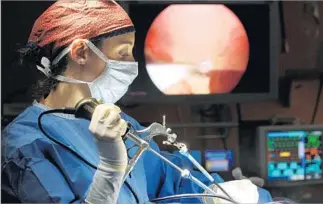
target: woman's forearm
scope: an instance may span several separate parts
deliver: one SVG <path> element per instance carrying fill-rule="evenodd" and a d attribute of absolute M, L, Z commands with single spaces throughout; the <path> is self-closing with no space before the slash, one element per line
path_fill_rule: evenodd
<path fill-rule="evenodd" d="M 124 175 L 124 171 L 117 171 L 113 168 L 108 167 L 106 166 L 104 171 L 99 169 L 96 172 L 93 179 L 89 192 L 85 201 L 90 204 L 101 204 L 110 203 L 112 204 L 116 203 L 119 195 L 120 189 L 122 185 L 122 180 Z"/>
<path fill-rule="evenodd" d="M 113 204 L 117 202 L 117 201 L 122 184 L 123 177 L 127 166 L 127 154 L 125 146 L 121 139 L 113 142 L 99 141 L 97 144 L 100 156 L 100 162 L 97 170 L 95 174 L 86 199 L 86 202 L 90 204 L 102 204 L 109 203 Z"/>

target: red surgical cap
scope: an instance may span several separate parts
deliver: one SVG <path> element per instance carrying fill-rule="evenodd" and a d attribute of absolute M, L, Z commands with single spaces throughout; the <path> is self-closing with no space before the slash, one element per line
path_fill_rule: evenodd
<path fill-rule="evenodd" d="M 126 12 L 114 1 L 108 0 L 60 0 L 55 3 L 44 12 L 35 22 L 28 41 L 30 43 L 34 43 L 41 47 L 51 44 L 52 53 L 56 49 L 71 43 L 76 39 L 89 39 L 103 35 L 120 31 L 129 32 L 134 31 L 133 24 Z"/>

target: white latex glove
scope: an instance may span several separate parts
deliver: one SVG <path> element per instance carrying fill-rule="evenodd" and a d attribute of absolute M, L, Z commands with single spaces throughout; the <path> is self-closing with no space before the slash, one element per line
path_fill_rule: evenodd
<path fill-rule="evenodd" d="M 127 153 L 126 148 L 123 141 L 122 142 L 122 137 L 125 133 L 127 129 L 127 123 L 120 116 L 121 111 L 119 107 L 111 104 L 102 104 L 97 106 L 93 114 L 89 129 L 94 135 L 96 139 L 97 145 L 100 155 L 100 163 L 99 167 L 103 167 L 103 168 L 107 165 L 120 171 L 125 171 L 127 164 Z"/>
<path fill-rule="evenodd" d="M 93 133 L 97 140 L 106 141 L 118 141 L 122 139 L 121 136 L 125 133 L 127 129 L 127 125 L 125 121 L 123 119 L 122 120 L 120 115 L 121 111 L 119 107 L 112 104 L 101 104 L 96 107 L 92 116 L 92 119 L 89 128 L 89 130 Z"/>
<path fill-rule="evenodd" d="M 257 186 L 253 184 L 250 180 L 244 179 L 246 180 L 236 180 L 222 183 L 218 184 L 233 198 L 233 200 L 239 203 L 243 203 L 254 204 L 258 203 L 259 195 L 258 191 Z M 203 198 L 204 203 L 210 204 L 231 203 L 231 202 L 222 199 L 216 198 Z M 214 184 L 213 184 L 209 187 L 212 189 L 219 195 L 223 196 L 224 197 L 228 197 Z"/>
<path fill-rule="evenodd" d="M 94 135 L 100 156 L 98 168 L 95 174 L 87 196 L 85 202 L 91 204 L 116 203 L 117 201 L 122 184 L 122 180 L 127 166 L 127 151 L 124 143 L 122 137 L 125 133 L 127 129 L 127 123 L 120 117 L 121 109 L 114 105 L 103 104 L 96 107 L 96 108 L 93 114 L 89 129 Z"/>

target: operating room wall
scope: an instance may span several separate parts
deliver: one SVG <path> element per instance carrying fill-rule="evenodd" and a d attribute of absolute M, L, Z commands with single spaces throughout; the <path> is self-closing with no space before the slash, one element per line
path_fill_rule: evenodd
<path fill-rule="evenodd" d="M 281 53 L 279 59 L 279 75 L 282 77 L 287 69 L 308 69 L 323 68 L 318 63 L 318 57 L 323 56 L 323 53 L 318 53 L 320 45 L 323 39 L 322 24 L 320 26 L 321 33 L 317 37 L 313 36 L 314 30 L 313 23 L 313 19 L 304 13 L 304 2 L 296 1 L 285 1 L 283 5 L 284 20 L 287 40 L 286 45 L 289 50 L 287 53 Z M 298 118 L 304 123 L 310 123 L 312 117 L 318 89 L 319 85 L 319 81 L 300 80 L 293 82 L 290 95 L 291 103 L 290 107 L 283 107 L 277 99 L 276 101 L 250 102 L 241 104 L 241 111 L 242 119 L 255 121 L 260 120 L 267 120 L 275 115 L 284 116 L 293 116 Z M 192 112 L 190 106 L 181 103 L 174 105 L 146 105 L 124 110 L 140 121 L 161 121 L 162 115 L 166 113 L 167 123 L 187 123 L 197 121 L 198 116 Z M 196 149 L 205 148 L 223 148 L 222 143 L 220 139 L 200 140 L 193 139 L 193 136 L 199 135 L 199 130 L 191 128 L 183 130 L 177 130 L 180 139 L 185 140 L 191 147 Z M 239 137 L 242 141 L 245 138 L 243 134 L 239 136 L 237 127 L 230 130 L 228 140 L 228 147 L 233 150 L 235 157 L 235 165 L 239 166 L 239 160 Z M 323 124 L 323 95 L 322 93 L 315 123 Z M 233 120 L 237 120 L 236 108 L 235 104 L 230 104 L 231 108 L 231 112 Z M 317 2 L 320 14 L 321 14 L 320 21 L 323 22 L 323 2 Z M 245 160 L 244 158 L 240 158 L 240 160 Z"/>
<path fill-rule="evenodd" d="M 279 73 L 282 77 L 287 69 L 313 69 L 318 68 L 322 70 L 323 64 L 319 64 L 319 57 L 323 59 L 323 53 L 318 53 L 323 41 L 323 24 L 320 25 L 320 33 L 317 38 L 313 37 L 314 31 L 313 21 L 303 13 L 303 8 L 304 2 L 298 1 L 288 1 L 284 2 L 284 10 L 285 26 L 288 45 L 289 43 L 289 52 L 285 54 L 280 54 L 280 60 Z M 319 85 L 319 80 L 315 81 L 296 81 L 293 83 L 291 95 L 291 108 L 284 108 L 277 102 L 246 103 L 242 105 L 242 111 L 243 119 L 248 120 L 252 120 L 265 119 L 272 116 L 275 114 L 293 116 L 300 118 L 305 123 L 310 123 L 312 115 Z M 321 104 L 320 104 L 315 122 L 321 124 L 323 123 L 323 95 L 321 95 Z M 317 2 L 320 14 L 321 14 L 320 20 L 322 23 L 323 17 L 323 2 Z M 308 30 L 310 35 L 306 35 Z"/>

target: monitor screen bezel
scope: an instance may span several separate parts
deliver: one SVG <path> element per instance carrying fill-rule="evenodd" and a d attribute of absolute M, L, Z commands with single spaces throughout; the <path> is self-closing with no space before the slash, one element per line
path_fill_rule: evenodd
<path fill-rule="evenodd" d="M 323 125 L 285 125 L 283 126 L 264 126 L 258 127 L 257 132 L 258 142 L 257 147 L 258 151 L 257 152 L 259 156 L 258 159 L 260 165 L 259 167 L 259 171 L 261 178 L 265 179 L 265 185 L 268 187 L 274 187 L 278 186 L 283 187 L 311 184 L 319 184 L 323 183 L 323 177 L 320 179 L 315 180 L 293 181 L 269 181 L 267 178 L 267 174 L 268 172 L 267 167 L 267 163 L 268 161 L 266 152 L 267 148 L 266 136 L 268 132 L 273 131 L 293 131 L 304 130 L 323 131 Z M 322 140 L 323 142 L 323 138 L 322 136 Z"/>
<path fill-rule="evenodd" d="M 214 2 L 210 1 L 205 2 L 201 1 L 170 1 L 166 4 L 182 4 L 186 3 L 193 4 L 199 4 L 203 3 L 214 4 L 214 3 L 218 4 L 222 3 L 226 5 L 235 4 L 264 4 L 269 5 L 269 24 L 270 28 L 269 43 L 270 54 L 269 58 L 270 64 L 269 70 L 270 74 L 269 87 L 269 92 L 265 93 L 229 93 L 225 94 L 203 95 L 186 95 L 168 96 L 154 97 L 142 95 L 138 96 L 133 96 L 127 93 L 118 103 L 125 104 L 148 103 L 162 104 L 160 103 L 167 103 L 186 102 L 191 104 L 198 103 L 225 103 L 240 102 L 257 101 L 274 100 L 278 98 L 278 59 L 280 51 L 281 36 L 280 33 L 280 25 L 279 6 L 278 2 L 266 2 L 262 1 L 258 2 L 224 2 L 218 1 Z M 166 3 L 159 1 L 141 1 L 139 2 L 129 2 L 129 4 L 147 4 L 152 3 L 156 4 L 161 3 Z M 131 9 L 129 7 L 129 13 L 131 13 Z"/>

